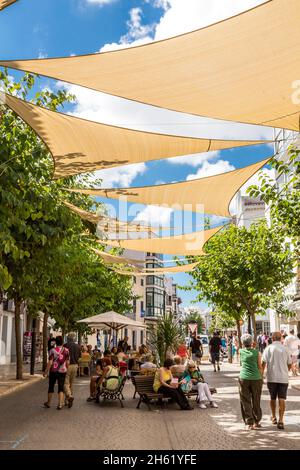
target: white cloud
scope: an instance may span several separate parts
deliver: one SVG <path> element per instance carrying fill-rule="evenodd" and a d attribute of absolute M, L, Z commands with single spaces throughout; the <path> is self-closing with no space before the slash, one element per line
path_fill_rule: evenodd
<path fill-rule="evenodd" d="M 85 0 L 86 3 L 100 6 L 101 7 L 105 5 L 112 4 L 110 3 L 114 3 L 119 0 Z"/>
<path fill-rule="evenodd" d="M 44 50 L 39 50 L 38 57 L 38 59 L 43 59 L 48 57 L 48 56 L 47 52 L 46 54 Z"/>
<path fill-rule="evenodd" d="M 172 208 L 163 207 L 159 206 L 153 206 L 149 205 L 139 212 L 139 214 L 135 217 L 134 222 L 144 222 L 150 225 L 157 226 L 157 225 L 164 226 L 170 226 L 171 222 L 171 217 L 173 212 Z"/>
<path fill-rule="evenodd" d="M 159 40 L 163 39 L 197 29 L 201 28 L 234 15 L 263 3 L 266 0 L 185 0 L 184 2 L 180 0 L 168 0 L 169 5 L 156 28 L 155 35 L 155 40 Z"/>
<path fill-rule="evenodd" d="M 102 178 L 102 186 L 106 188 L 115 187 L 127 187 L 131 185 L 131 184 L 137 176 L 143 174 L 147 168 L 145 163 L 140 163 L 136 164 L 117 167 L 97 171 L 92 174 L 95 179 Z"/>
<path fill-rule="evenodd" d="M 195 174 L 189 174 L 186 179 L 187 181 L 200 178 L 211 176 L 231 171 L 235 169 L 236 168 L 227 161 L 223 160 L 219 160 L 215 163 L 211 163 L 207 161 L 204 162 Z"/>
<path fill-rule="evenodd" d="M 164 10 L 168 10 L 166 9 L 170 8 L 170 1 L 168 0 L 144 0 L 145 3 L 152 4 L 153 7 L 156 8 L 160 8 Z"/>
<path fill-rule="evenodd" d="M 138 7 L 130 9 L 129 14 L 130 18 L 127 23 L 128 32 L 120 38 L 119 43 L 109 43 L 100 48 L 100 52 L 104 52 L 142 45 L 153 41 L 153 34 L 156 25 L 154 23 L 146 25 L 142 25 L 142 9 Z"/>
<path fill-rule="evenodd" d="M 220 151 L 210 151 L 212 152 L 207 152 L 196 154 L 186 155 L 177 157 L 169 158 L 167 160 L 170 164 L 181 165 L 188 165 L 193 167 L 197 167 L 205 162 L 209 160 L 212 160 L 216 158 L 220 155 Z"/>

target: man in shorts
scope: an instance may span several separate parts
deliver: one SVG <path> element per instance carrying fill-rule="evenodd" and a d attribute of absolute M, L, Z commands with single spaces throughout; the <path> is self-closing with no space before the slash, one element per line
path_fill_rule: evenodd
<path fill-rule="evenodd" d="M 291 367 L 291 359 L 288 350 L 281 342 L 281 332 L 274 332 L 272 336 L 272 344 L 271 344 L 265 348 L 262 358 L 262 363 L 263 371 L 267 365 L 267 384 L 271 399 L 270 404 L 272 416 L 271 417 L 272 423 L 276 425 L 278 429 L 284 429 L 283 419 L 285 410 L 285 401 L 287 397 L 287 392 L 289 379 L 289 375 L 288 373 Z M 279 404 L 279 417 L 278 422 L 276 416 L 276 403 L 277 397 Z"/>

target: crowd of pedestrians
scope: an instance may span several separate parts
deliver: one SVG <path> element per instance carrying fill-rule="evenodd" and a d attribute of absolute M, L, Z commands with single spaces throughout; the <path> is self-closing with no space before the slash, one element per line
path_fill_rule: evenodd
<path fill-rule="evenodd" d="M 154 375 L 153 391 L 169 397 L 178 404 L 182 410 L 192 410 L 186 395 L 189 391 L 197 391 L 197 401 L 201 409 L 218 406 L 212 397 L 211 391 L 200 370 L 201 360 L 203 356 L 203 347 L 200 336 L 192 335 L 188 348 L 184 343 L 179 346 L 175 357 L 167 357 L 162 366 L 158 368 L 152 354 L 145 345 L 141 345 L 138 352 L 130 356 L 130 347 L 127 337 L 119 341 L 118 346 L 106 351 L 102 354 L 97 345 L 94 349 L 89 345 L 78 346 L 75 333 L 70 333 L 64 344 L 62 336 L 50 337 L 48 342 L 49 360 L 44 374 L 49 380 L 47 401 L 43 404 L 46 408 L 50 408 L 56 382 L 58 387 L 58 398 L 57 409 L 61 410 L 65 406 L 72 407 L 74 399 L 73 385 L 76 377 L 80 372 L 80 363 L 91 362 L 95 367 L 95 371 L 90 380 L 90 393 L 87 401 L 95 400 L 97 391 L 102 389 L 115 390 L 128 370 L 137 367 L 137 372 L 144 374 L 150 373 Z M 290 370 L 294 376 L 298 374 L 300 351 L 300 339 L 292 329 L 288 335 L 277 332 L 270 335 L 260 332 L 255 343 L 251 334 L 244 334 L 239 341 L 235 334 L 230 334 L 226 337 L 215 332 L 209 342 L 210 359 L 214 372 L 220 371 L 221 355 L 227 350 L 229 363 L 235 347 L 240 362 L 239 391 L 242 417 L 249 430 L 260 429 L 262 420 L 261 399 L 263 380 L 265 375 L 270 398 L 271 421 L 279 429 L 284 429 L 284 417 Z"/>

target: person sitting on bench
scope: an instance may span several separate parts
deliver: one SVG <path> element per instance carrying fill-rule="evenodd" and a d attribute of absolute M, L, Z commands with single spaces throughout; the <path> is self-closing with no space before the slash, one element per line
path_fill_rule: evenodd
<path fill-rule="evenodd" d="M 173 364 L 173 359 L 168 358 L 164 361 L 164 365 L 157 370 L 155 375 L 153 387 L 154 392 L 163 394 L 168 397 L 172 398 L 180 407 L 183 410 L 189 410 L 193 409 L 189 404 L 188 400 L 185 396 L 183 392 L 177 379 L 173 379 L 173 377 L 170 369 Z"/>
<path fill-rule="evenodd" d="M 218 405 L 214 402 L 208 385 L 205 381 L 203 376 L 200 371 L 197 367 L 195 361 L 189 360 L 187 364 L 187 368 L 182 378 L 186 381 L 192 381 L 192 386 L 191 390 L 197 390 L 198 392 L 199 407 L 202 409 L 206 409 L 207 407 L 204 403 L 205 400 L 208 400 L 211 407 L 214 408 L 218 408 Z"/>

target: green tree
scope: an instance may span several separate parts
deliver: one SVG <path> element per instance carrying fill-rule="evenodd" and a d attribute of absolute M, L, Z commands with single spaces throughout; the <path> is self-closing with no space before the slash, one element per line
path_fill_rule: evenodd
<path fill-rule="evenodd" d="M 37 294 L 32 286 L 41 285 L 42 269 L 48 269 L 47 264 L 50 259 L 50 253 L 57 248 L 67 239 L 73 243 L 77 242 L 83 229 L 83 222 L 66 207 L 63 201 L 68 198 L 70 202 L 77 202 L 85 208 L 91 208 L 95 202 L 86 196 L 72 195 L 65 191 L 64 187 L 72 187 L 76 181 L 75 177 L 62 180 L 52 180 L 53 168 L 52 158 L 45 146 L 33 131 L 13 112 L 1 103 L 0 108 L 0 268 L 0 289 L 6 290 L 8 297 L 14 300 L 17 367 L 17 378 L 22 379 L 22 362 L 20 328 L 21 304 L 29 298 L 34 304 Z M 0 85 L 7 93 L 14 94 L 18 93 L 23 99 L 33 95 L 34 77 L 26 73 L 19 82 L 11 81 L 6 71 L 0 73 Z M 53 110 L 74 98 L 64 91 L 59 91 L 55 94 L 47 90 L 34 94 L 32 101 Z"/>
<path fill-rule="evenodd" d="M 63 335 L 71 331 L 77 331 L 81 334 L 86 331 L 86 327 L 77 323 L 80 319 L 110 310 L 114 310 L 121 314 L 130 310 L 131 306 L 132 292 L 130 279 L 126 276 L 118 276 L 114 271 L 108 270 L 91 249 L 92 242 L 87 241 L 85 236 L 75 244 L 66 241 L 51 253 L 47 260 L 43 259 L 36 267 L 35 272 L 30 272 L 33 281 L 38 275 L 39 281 L 37 288 L 32 281 L 32 291 L 27 293 L 31 301 L 31 309 L 38 311 L 43 311 L 45 316 L 44 320 L 45 324 L 49 316 L 56 321 L 55 329 L 61 329 Z"/>
<path fill-rule="evenodd" d="M 191 310 L 184 318 L 183 322 L 185 326 L 185 331 L 187 335 L 188 333 L 188 324 L 191 322 L 196 322 L 197 324 L 197 330 L 200 335 L 203 332 L 204 328 L 204 323 L 203 319 L 197 310 Z"/>
<path fill-rule="evenodd" d="M 156 355 L 159 359 L 161 366 L 169 353 L 175 353 L 178 347 L 184 340 L 179 319 L 178 319 L 170 312 L 164 312 L 161 318 L 159 318 L 156 325 L 149 328 L 149 342 L 152 348 Z"/>
<path fill-rule="evenodd" d="M 192 287 L 198 290 L 198 300 L 205 300 L 235 320 L 238 327 L 238 322 L 244 318 L 245 314 L 251 318 L 253 333 L 256 338 L 255 316 L 272 306 L 273 299 L 277 296 L 278 292 L 283 290 L 293 277 L 294 258 L 289 246 L 284 239 L 276 230 L 268 228 L 265 222 L 257 224 L 252 224 L 249 229 L 241 228 L 231 225 L 211 239 L 206 246 L 207 256 L 198 258 L 199 263 L 191 275 L 194 279 Z"/>
<path fill-rule="evenodd" d="M 272 226 L 276 227 L 276 230 L 284 233 L 284 235 L 291 238 L 295 248 L 298 258 L 300 255 L 300 246 L 299 242 L 300 224 L 300 150 L 293 146 L 289 146 L 285 159 L 273 158 L 271 161 L 271 165 L 284 182 L 275 184 L 273 178 L 261 172 L 259 176 L 260 185 L 253 185 L 248 188 L 248 194 L 253 197 L 258 197 L 266 203 L 269 207 Z"/>
<path fill-rule="evenodd" d="M 265 174 L 265 172 L 261 172 L 259 176 L 259 185 L 253 185 L 248 188 L 249 196 L 258 197 L 266 203 L 270 211 L 271 222 L 278 232 L 282 233 L 291 240 L 297 261 L 297 280 L 296 284 L 297 290 L 294 300 L 299 300 L 300 296 L 300 239 L 299 235 L 300 231 L 300 161 L 299 157 L 300 153 L 300 149 L 291 144 L 283 158 L 272 158 L 271 165 L 280 181 L 275 184 L 273 178 Z M 291 312 L 285 309 L 285 316 L 291 316 Z"/>

